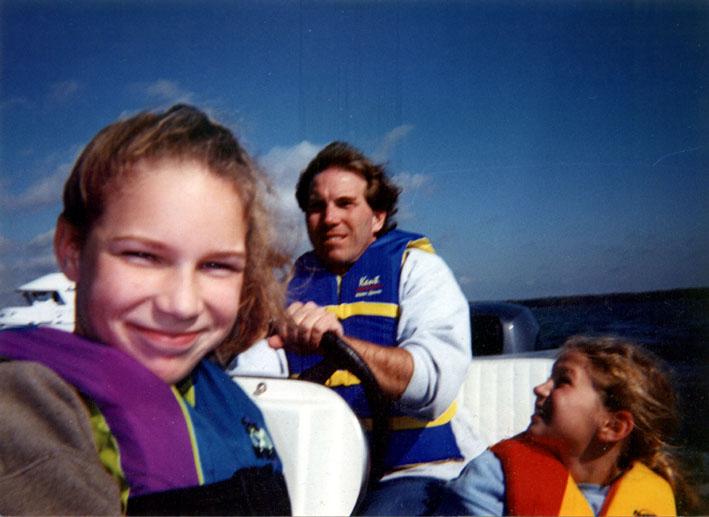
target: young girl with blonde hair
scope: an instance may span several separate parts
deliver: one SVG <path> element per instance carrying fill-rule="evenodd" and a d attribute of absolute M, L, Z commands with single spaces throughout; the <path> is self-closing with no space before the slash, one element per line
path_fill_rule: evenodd
<path fill-rule="evenodd" d="M 469 463 L 457 478 L 449 482 L 444 491 L 440 514 L 506 515 L 676 515 L 675 495 L 685 494 L 685 485 L 667 445 L 676 427 L 675 398 L 669 377 L 655 356 L 621 337 L 578 337 L 570 338 L 563 346 L 547 381 L 533 389 L 536 396 L 535 410 L 527 430 L 518 436 L 498 443 Z"/>

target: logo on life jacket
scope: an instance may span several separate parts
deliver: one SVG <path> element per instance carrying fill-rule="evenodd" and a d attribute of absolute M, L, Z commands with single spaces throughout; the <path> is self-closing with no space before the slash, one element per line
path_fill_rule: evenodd
<path fill-rule="evenodd" d="M 365 276 L 360 277 L 359 281 L 358 286 L 355 290 L 355 297 L 371 296 L 381 294 L 383 285 L 380 279 L 380 274 L 373 277 L 369 277 L 365 275 Z"/>
<path fill-rule="evenodd" d="M 275 451 L 274 445 L 267 431 L 263 428 L 259 427 L 248 419 L 244 417 L 242 423 L 248 433 L 254 450 L 258 458 L 265 458 L 270 459 L 274 457 Z"/>

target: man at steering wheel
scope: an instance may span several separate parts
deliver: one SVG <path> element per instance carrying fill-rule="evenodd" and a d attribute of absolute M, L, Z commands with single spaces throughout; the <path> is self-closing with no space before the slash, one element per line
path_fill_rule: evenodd
<path fill-rule="evenodd" d="M 359 510 L 362 514 L 409 515 L 426 513 L 428 487 L 458 474 L 464 459 L 457 439 L 454 418 L 458 410 L 454 401 L 471 359 L 469 306 L 453 275 L 425 236 L 398 230 L 394 220 L 400 188 L 391 182 L 382 166 L 375 164 L 347 143 L 333 142 L 320 151 L 300 175 L 295 195 L 304 214 L 313 250 L 302 255 L 295 264 L 294 276 L 289 285 L 289 322 L 282 323 L 268 342 L 273 349 L 285 348 L 290 376 L 296 376 L 323 359 L 318 347 L 325 332 L 337 333 L 365 361 L 392 407 L 388 423 L 390 433 L 385 456 L 374 460 L 384 464 L 385 474 L 369 491 Z M 371 423 L 367 401 L 358 379 L 347 372 L 337 370 L 326 383 L 344 397 L 367 428 Z"/>

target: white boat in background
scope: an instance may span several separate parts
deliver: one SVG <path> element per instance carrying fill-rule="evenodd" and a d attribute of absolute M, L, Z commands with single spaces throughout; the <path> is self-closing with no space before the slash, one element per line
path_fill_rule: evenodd
<path fill-rule="evenodd" d="M 20 286 L 18 290 L 27 302 L 27 306 L 13 306 L 0 309 L 0 329 L 30 325 L 44 326 L 51 327 L 71 332 L 74 328 L 74 318 L 75 284 L 62 273 L 58 272 L 45 275 Z"/>

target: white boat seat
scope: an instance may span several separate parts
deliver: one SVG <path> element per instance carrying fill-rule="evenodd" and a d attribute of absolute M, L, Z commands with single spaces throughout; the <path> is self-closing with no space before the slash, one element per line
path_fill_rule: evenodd
<path fill-rule="evenodd" d="M 554 359 L 548 352 L 545 357 L 517 356 L 506 356 L 502 355 L 474 358 L 468 369 L 465 382 L 458 395 L 458 404 L 466 407 L 472 418 L 473 429 L 477 431 L 480 437 L 487 446 L 494 444 L 502 439 L 511 437 L 527 428 L 533 411 L 535 398 L 532 391 L 533 387 L 548 379 Z"/>
<path fill-rule="evenodd" d="M 367 441 L 357 418 L 343 399 L 329 388 L 309 382 L 278 378 L 235 376 L 235 380 L 261 409 L 282 461 L 294 515 L 349 515 L 354 510 L 367 481 L 369 465 L 369 451 Z M 481 439 L 488 446 L 522 431 L 528 426 L 534 405 L 532 388 L 548 378 L 553 363 L 552 352 L 542 356 L 501 355 L 475 358 L 468 369 L 465 381 L 458 395 L 458 404 L 466 408 Z"/>
<path fill-rule="evenodd" d="M 346 402 L 335 392 L 329 388 L 309 382 L 279 378 L 247 377 L 232 377 L 261 409 L 283 464 L 293 515 L 351 515 L 367 481 L 369 465 L 369 452 L 367 440 L 358 420 Z"/>

